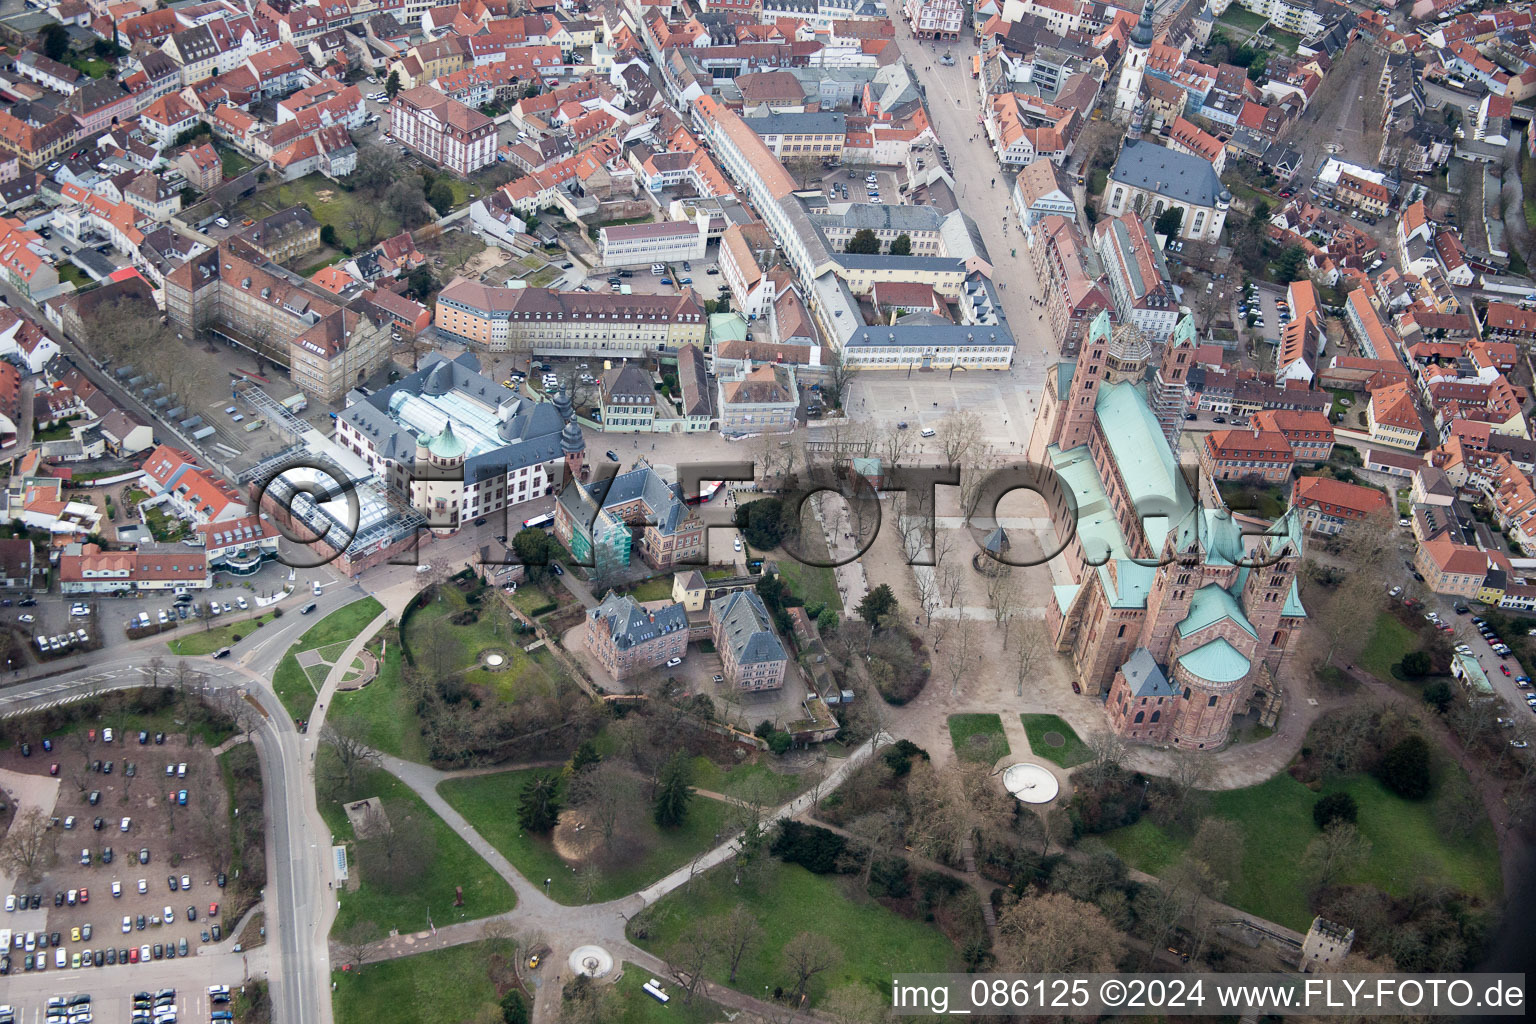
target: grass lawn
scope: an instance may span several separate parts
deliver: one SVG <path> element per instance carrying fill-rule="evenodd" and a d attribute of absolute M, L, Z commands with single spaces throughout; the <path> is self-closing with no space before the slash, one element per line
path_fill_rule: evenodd
<path fill-rule="evenodd" d="M 1287 488 L 1278 485 L 1264 486 L 1252 486 L 1236 483 L 1221 483 L 1219 487 L 1223 501 L 1235 511 L 1244 511 L 1268 519 L 1277 519 L 1285 512 L 1288 502 Z"/>
<path fill-rule="evenodd" d="M 59 262 L 56 267 L 61 283 L 73 282 L 79 288 L 92 284 L 93 280 L 88 274 L 70 262 Z"/>
<path fill-rule="evenodd" d="M 227 179 L 233 179 L 245 173 L 254 166 L 252 162 L 238 151 L 228 146 L 215 142 L 215 148 L 221 160 L 223 177 Z"/>
<path fill-rule="evenodd" d="M 387 215 L 380 220 L 376 238 L 359 238 L 350 223 L 358 205 L 369 206 L 368 198 L 344 190 L 334 182 L 317 173 L 271 187 L 264 187 L 239 205 L 236 216 L 259 220 L 269 215 L 296 205 L 302 205 L 309 209 L 320 223 L 334 228 L 339 242 L 350 245 L 355 249 L 399 232 L 399 223 Z"/>
<path fill-rule="evenodd" d="M 683 1004 L 683 991 L 677 984 L 666 978 L 661 978 L 663 991 L 672 998 L 665 1006 L 643 991 L 642 986 L 651 978 L 657 976 L 640 966 L 627 961 L 622 964 L 622 974 L 613 986 L 620 1002 L 614 1024 L 709 1024 L 728 1019 L 728 1015 L 723 1009 L 700 994 L 696 994 L 691 1004 Z"/>
<path fill-rule="evenodd" d="M 356 891 L 342 893 L 333 932 L 340 935 L 357 922 L 371 922 L 381 935 L 394 927 L 405 933 L 427 929 L 429 916 L 435 926 L 471 920 L 507 911 L 516 904 L 512 888 L 459 836 L 404 784 L 384 770 L 375 770 L 359 781 L 355 798 L 379 797 L 387 806 L 407 806 L 411 815 L 425 822 L 429 833 L 435 838 L 436 854 L 425 874 L 397 893 L 370 882 L 358 864 L 354 844 L 349 853 L 351 871 L 361 872 L 362 883 Z M 352 843 L 354 836 L 340 799 L 319 798 L 320 810 L 336 841 Z M 454 907 L 455 886 L 463 886 L 464 907 Z"/>
<path fill-rule="evenodd" d="M 111 66 L 108 62 L 97 58 L 86 58 L 82 56 L 78 56 L 67 63 L 71 66 L 94 79 L 100 79 L 106 75 Z"/>
<path fill-rule="evenodd" d="M 205 655 L 235 642 L 236 637 L 247 637 L 258 628 L 258 623 L 262 625 L 273 621 L 274 617 L 270 612 L 254 618 L 206 630 L 188 633 L 166 642 L 173 654 L 185 656 Z M 188 629 L 192 628 L 192 620 L 188 619 Z"/>
<path fill-rule="evenodd" d="M 453 1024 L 480 1019 L 490 1008 L 500 1020 L 497 994 L 488 972 L 490 952 L 485 942 L 476 942 L 418 955 L 367 965 L 360 971 L 333 971 L 333 1012 L 337 1024 L 378 1024 L 409 1021 L 413 1024 Z"/>
<path fill-rule="evenodd" d="M 1360 399 L 1360 395 L 1351 392 L 1345 389 L 1330 389 L 1334 400 L 1329 414 L 1335 417 L 1342 417 L 1355 407 L 1356 402 Z"/>
<path fill-rule="evenodd" d="M 740 797 L 755 780 L 764 780 L 777 803 L 785 802 L 807 787 L 809 780 L 795 775 L 776 772 L 760 762 L 754 761 L 724 769 L 705 756 L 699 755 L 692 760 L 694 785 L 698 788 L 730 797 Z"/>
<path fill-rule="evenodd" d="M 692 921 L 727 914 L 737 902 L 745 904 L 762 925 L 764 940 L 751 948 L 741 965 L 735 989 L 760 996 L 765 987 L 792 986 L 793 978 L 783 965 L 782 950 L 801 930 L 825 935 L 842 954 L 841 964 L 810 982 L 812 1003 L 829 991 L 850 984 L 862 984 L 877 993 L 888 993 L 893 973 L 907 970 L 958 971 L 959 959 L 951 943 L 933 926 L 906 919 L 867 898 L 849 896 L 858 881 L 844 876 L 816 875 L 801 867 L 769 858 L 754 885 L 732 885 L 732 868 L 725 864 L 666 896 L 649 913 L 650 937 L 637 944 L 660 955 Z M 727 973 L 713 962 L 708 969 L 710 979 L 724 984 Z"/>
<path fill-rule="evenodd" d="M 273 677 L 273 689 L 294 720 L 307 719 L 316 701 L 317 693 L 297 660 L 294 652 L 291 648 L 283 657 Z"/>
<path fill-rule="evenodd" d="M 635 587 L 631 592 L 630 596 L 638 602 L 669 600 L 672 592 L 672 577 L 668 576 L 644 581 Z"/>
<path fill-rule="evenodd" d="M 587 902 L 574 869 L 556 853 L 548 838 L 524 833 L 516 819 L 517 801 L 526 782 L 547 770 L 531 769 L 449 780 L 439 785 L 439 793 L 474 826 L 479 833 L 529 878 L 551 878 L 550 897 L 563 904 L 578 905 Z M 637 810 L 634 830 L 639 843 L 624 863 L 604 869 L 596 884 L 590 902 L 605 902 L 638 890 L 689 862 L 693 856 L 714 844 L 715 835 L 726 827 L 729 808 L 721 802 L 695 795 L 684 826 L 675 830 L 662 830 L 654 824 L 648 806 Z"/>
<path fill-rule="evenodd" d="M 1009 753 L 1012 749 L 1006 738 L 1000 715 L 988 713 L 952 714 L 948 719 L 948 727 L 957 757 L 964 761 L 990 762 Z"/>
<path fill-rule="evenodd" d="M 838 592 L 834 570 L 828 567 L 809 566 L 787 556 L 778 560 L 779 569 L 785 581 L 798 596 L 808 605 L 819 603 L 840 612 L 843 606 Z"/>
<path fill-rule="evenodd" d="M 303 634 L 295 646 L 301 652 L 340 643 L 350 642 L 375 618 L 383 611 L 383 607 L 375 598 L 367 597 L 332 612 Z"/>
<path fill-rule="evenodd" d="M 409 760 L 425 764 L 428 759 L 427 747 L 420 734 L 413 708 L 409 706 L 403 689 L 401 649 L 399 643 L 391 643 L 381 663 L 378 677 L 361 690 L 336 692 L 327 720 L 345 734 L 359 738 L 375 749 Z"/>
<path fill-rule="evenodd" d="M 1390 612 L 1384 610 L 1377 615 L 1370 639 L 1358 658 L 1362 665 L 1383 681 L 1390 684 L 1393 680 L 1391 666 L 1399 662 L 1406 653 L 1418 649 L 1419 641 L 1415 634 Z"/>
<path fill-rule="evenodd" d="M 1532 230 L 1536 230 L 1536 200 L 1526 199 L 1523 204 L 1523 209 L 1527 227 Z"/>
<path fill-rule="evenodd" d="M 1358 828 L 1372 841 L 1371 858 L 1358 872 L 1343 881 L 1374 884 L 1390 894 L 1403 896 L 1422 878 L 1451 884 L 1487 901 L 1497 901 L 1502 893 L 1497 848 L 1490 824 L 1485 823 L 1470 840 L 1447 838 L 1437 824 L 1433 798 L 1409 802 L 1387 791 L 1372 777 L 1360 775 L 1332 781 L 1316 794 L 1284 772 L 1259 786 L 1210 794 L 1210 815 L 1234 820 L 1245 832 L 1242 878 L 1227 892 L 1226 903 L 1298 930 L 1305 930 L 1313 916 L 1306 899 L 1309 886 L 1301 865 L 1306 845 L 1318 834 L 1311 816 L 1313 804 L 1322 796 L 1336 791 L 1349 791 L 1359 806 Z M 1188 845 L 1186 837 L 1169 834 L 1145 818 L 1133 826 L 1106 834 L 1103 838 L 1129 865 L 1154 874 L 1170 865 Z M 1441 772 L 1460 771 L 1457 766 L 1441 763 Z"/>
<path fill-rule="evenodd" d="M 521 585 L 516 593 L 512 597 L 513 604 L 526 615 L 532 616 L 541 610 L 558 601 L 558 595 L 553 597 L 544 591 L 541 587 L 533 585 Z"/>
<path fill-rule="evenodd" d="M 1227 9 L 1217 20 L 1217 25 L 1237 29 L 1246 34 L 1234 40 L 1235 43 L 1243 41 L 1250 35 L 1268 23 L 1265 17 L 1234 6 Z"/>
<path fill-rule="evenodd" d="M 532 634 L 517 635 L 511 628 L 513 620 L 490 591 L 486 591 L 479 606 L 481 613 L 477 622 L 467 625 L 452 625 L 451 619 L 468 608 L 465 594 L 454 585 L 439 588 L 439 598 L 413 608 L 405 621 L 406 641 L 418 662 L 427 648 L 429 635 L 435 635 L 447 645 L 447 661 L 449 673 L 460 672 L 469 684 L 488 688 L 509 699 L 529 690 L 541 693 L 551 693 L 553 685 L 550 671 L 522 651 L 520 646 L 535 639 Z M 478 667 L 481 654 L 490 648 L 502 652 L 509 658 L 508 668 L 493 672 Z"/>
<path fill-rule="evenodd" d="M 1272 28 L 1267 34 L 1275 42 L 1277 50 L 1285 54 L 1292 55 L 1296 53 L 1301 41 L 1299 35 L 1277 30 Z"/>
<path fill-rule="evenodd" d="M 308 718 L 316 700 L 317 689 L 310 681 L 297 659 L 299 653 L 334 644 L 349 642 L 384 609 L 375 598 L 367 597 L 332 612 L 305 632 L 301 638 L 291 646 L 281 661 L 273 677 L 274 690 L 295 720 Z"/>
<path fill-rule="evenodd" d="M 1077 735 L 1070 725 L 1058 716 L 1051 714 L 1020 714 L 1033 753 L 1065 768 L 1071 768 L 1088 760 L 1091 754 L 1087 746 Z M 1054 746 L 1046 739 L 1051 732 L 1059 735 L 1065 742 L 1060 746 Z"/>

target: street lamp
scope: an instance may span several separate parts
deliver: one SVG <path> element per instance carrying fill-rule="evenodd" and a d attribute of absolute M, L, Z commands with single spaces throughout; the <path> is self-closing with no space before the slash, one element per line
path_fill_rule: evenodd
<path fill-rule="evenodd" d="M 548 896 L 550 886 L 553 879 L 547 877 L 544 881 L 544 886 L 546 890 L 546 896 Z"/>

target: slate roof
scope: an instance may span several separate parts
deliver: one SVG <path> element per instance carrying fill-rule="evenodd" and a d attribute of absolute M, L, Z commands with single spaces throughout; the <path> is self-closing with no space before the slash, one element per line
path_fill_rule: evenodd
<path fill-rule="evenodd" d="M 1169 697 L 1177 694 L 1178 690 L 1168 679 L 1146 648 L 1138 647 L 1127 662 L 1120 668 L 1134 697 Z"/>
<path fill-rule="evenodd" d="M 720 621 L 723 640 L 730 646 L 738 664 L 752 664 L 788 660 L 785 650 L 773 630 L 769 614 L 760 597 L 753 591 L 736 591 L 717 602 L 716 618 Z"/>
<path fill-rule="evenodd" d="M 1213 207 L 1219 202 L 1229 202 L 1231 198 L 1209 161 L 1190 154 L 1180 153 L 1145 141 L 1126 140 L 1110 176 L 1112 181 L 1194 205 Z"/>
<path fill-rule="evenodd" d="M 641 607 L 630 596 L 621 596 L 610 590 L 604 600 L 588 613 L 592 619 L 606 619 L 615 647 L 622 650 L 648 642 L 666 634 L 689 629 L 689 624 L 685 608 L 678 602 L 653 610 Z"/>

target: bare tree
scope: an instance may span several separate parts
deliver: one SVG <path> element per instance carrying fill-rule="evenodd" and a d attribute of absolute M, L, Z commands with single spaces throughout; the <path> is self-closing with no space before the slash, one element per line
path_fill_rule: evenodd
<path fill-rule="evenodd" d="M 352 793 L 365 774 L 378 766 L 380 762 L 379 755 L 360 740 L 342 733 L 327 723 L 322 731 L 321 740 L 329 755 L 320 762 L 325 784 L 333 792 Z"/>
<path fill-rule="evenodd" d="M 893 467 L 903 464 L 914 446 L 911 431 L 893 426 L 888 429 L 879 442 L 879 451 L 884 467 Z"/>
<path fill-rule="evenodd" d="M 1115 966 L 1116 952 L 1124 946 L 1124 938 L 1108 921 L 1097 907 L 1074 899 L 1065 893 L 1027 895 L 1003 909 L 997 920 L 997 935 L 994 949 L 999 969 L 1012 973 L 1100 973 L 1112 971 Z"/>
<path fill-rule="evenodd" d="M 1353 824 L 1336 820 L 1319 836 L 1309 843 L 1303 855 L 1303 867 L 1318 886 L 1325 887 L 1363 863 L 1369 856 L 1372 844 Z"/>
<path fill-rule="evenodd" d="M 854 835 L 864 848 L 864 866 L 861 875 L 861 891 L 867 889 L 874 864 L 880 853 L 890 849 L 901 837 L 905 822 L 899 811 L 894 808 L 887 808 L 855 819 L 847 827 L 847 831 Z"/>
<path fill-rule="evenodd" d="M 960 411 L 947 416 L 937 428 L 938 440 L 948 466 L 963 466 L 976 450 L 983 446 L 985 433 L 983 422 L 979 415 L 970 411 Z"/>
<path fill-rule="evenodd" d="M 1086 779 L 1095 784 L 1099 784 L 1116 776 L 1122 771 L 1126 753 L 1125 744 L 1119 736 L 1111 732 L 1101 730 L 1090 734 L 1086 741 L 1091 757 L 1081 770 Z"/>
<path fill-rule="evenodd" d="M 791 1005 L 799 1005 L 806 995 L 809 983 L 817 976 L 835 967 L 841 960 L 841 953 L 826 936 L 810 932 L 801 932 L 787 943 L 783 951 L 785 965 L 795 977 L 795 986 L 790 1001 Z"/>
<path fill-rule="evenodd" d="M 749 951 L 761 942 L 764 932 L 755 915 L 743 904 L 737 903 L 728 913 L 712 919 L 711 935 L 728 970 L 728 982 L 735 985 L 740 965 Z"/>
<path fill-rule="evenodd" d="M 685 928 L 675 941 L 668 947 L 667 960 L 669 973 L 673 980 L 684 989 L 684 1005 L 690 1005 L 696 991 L 703 980 L 703 974 L 715 952 L 715 944 L 712 930 L 705 921 L 695 921 Z"/>
<path fill-rule="evenodd" d="M 347 927 L 338 938 L 336 944 L 344 964 L 349 965 L 353 971 L 360 972 L 364 964 L 369 960 L 382 944 L 381 931 L 378 925 L 371 921 L 360 920 Z"/>
<path fill-rule="evenodd" d="M 960 779 L 956 774 L 934 768 L 929 761 L 914 761 L 908 780 L 909 806 L 908 841 L 919 855 L 950 864 L 958 863 L 963 842 L 970 832 L 971 825 L 970 808 L 960 787 Z"/>
<path fill-rule="evenodd" d="M 1371 615 L 1382 604 L 1392 566 L 1398 564 L 1395 522 L 1387 510 L 1383 510 L 1351 524 L 1337 538 L 1337 555 L 1329 554 L 1320 543 L 1309 550 L 1309 575 L 1315 584 L 1307 588 L 1307 601 L 1316 603 L 1317 611 L 1308 617 L 1317 626 L 1323 649 L 1317 668 L 1334 665 L 1340 661 L 1351 664 L 1370 638 L 1371 631 L 1360 627 L 1362 616 Z"/>
<path fill-rule="evenodd" d="M 1012 657 L 1015 663 L 1016 685 L 1016 695 L 1022 696 L 1025 680 L 1030 677 L 1047 651 L 1049 644 L 1049 636 L 1044 620 L 1033 616 L 1021 616 L 1017 629 Z"/>
<path fill-rule="evenodd" d="M 974 649 L 978 644 L 976 622 L 964 616 L 962 608 L 962 614 L 955 624 L 952 632 L 953 642 L 950 652 L 942 661 L 945 671 L 951 681 L 951 695 L 958 695 L 960 681 L 975 674 L 980 656 Z"/>
<path fill-rule="evenodd" d="M 613 760 L 605 760 L 582 774 L 580 784 L 573 787 L 572 802 L 599 832 L 606 848 L 610 848 L 617 833 L 639 802 L 633 777 Z"/>
<path fill-rule="evenodd" d="M 437 854 L 436 841 L 411 805 L 402 803 L 386 805 L 382 811 L 370 812 L 365 833 L 357 842 L 359 861 L 365 877 L 375 880 L 387 889 L 399 891 L 416 884 L 426 873 Z"/>
<path fill-rule="evenodd" d="M 594 861 L 589 860 L 580 865 L 576 873 L 577 877 L 578 887 L 584 902 L 591 902 L 595 893 L 600 886 L 603 876 L 601 869 Z"/>
<path fill-rule="evenodd" d="M 858 373 L 858 366 L 847 363 L 842 357 L 840 351 L 829 352 L 823 379 L 822 389 L 834 408 L 841 408 L 846 400 L 849 391 Z"/>
<path fill-rule="evenodd" d="M 0 845 L 0 862 L 9 873 L 19 878 L 38 879 L 52 864 L 57 850 L 57 832 L 51 828 L 51 818 L 37 807 L 28 807 L 15 818 Z"/>
<path fill-rule="evenodd" d="M 1174 751 L 1172 767 L 1167 778 L 1175 801 L 1170 809 L 1173 819 L 1180 824 L 1185 824 L 1196 792 L 1209 784 L 1214 770 L 1209 757 L 1202 752 L 1185 749 Z"/>

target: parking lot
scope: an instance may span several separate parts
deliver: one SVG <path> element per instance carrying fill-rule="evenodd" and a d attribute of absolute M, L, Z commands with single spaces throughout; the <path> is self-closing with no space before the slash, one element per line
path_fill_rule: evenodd
<path fill-rule="evenodd" d="M 848 202 L 869 202 L 876 196 L 884 204 L 898 204 L 903 202 L 898 190 L 900 177 L 896 171 L 886 168 L 872 170 L 858 167 L 843 167 L 832 171 L 818 180 L 827 187 L 829 200 Z M 876 183 L 868 183 L 867 178 L 872 174 L 878 179 Z"/>
<path fill-rule="evenodd" d="M 221 890 L 213 857 L 222 857 L 228 809 L 224 785 L 211 751 L 179 734 L 130 732 L 106 727 L 28 739 L 0 755 L 0 768 L 27 793 L 18 804 L 38 807 L 51 817 L 39 881 L 11 883 L 0 928 L 11 928 L 10 973 L 26 973 L 27 933 L 33 935 L 33 957 L 48 956 L 46 970 L 58 970 L 56 958 L 62 951 L 67 969 L 82 969 L 101 951 L 103 967 L 139 960 L 146 945 L 152 959 L 195 954 L 199 946 L 222 939 Z"/>

